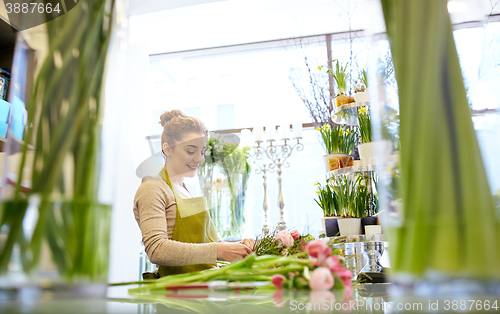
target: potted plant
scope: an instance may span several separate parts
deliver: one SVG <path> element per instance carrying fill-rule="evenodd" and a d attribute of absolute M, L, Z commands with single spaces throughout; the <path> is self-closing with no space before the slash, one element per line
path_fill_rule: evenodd
<path fill-rule="evenodd" d="M 337 169 L 345 167 L 352 166 L 353 162 L 353 157 L 348 155 L 353 153 L 357 140 L 357 133 L 352 128 L 340 126 L 338 125 L 332 128 L 331 128 L 329 124 L 326 124 L 317 129 L 320 133 L 325 148 L 326 154 L 324 157 L 325 170 L 328 172 Z"/>
<path fill-rule="evenodd" d="M 358 108 L 358 120 L 360 139 L 360 143 L 358 146 L 358 150 L 361 162 L 365 164 L 372 164 L 374 161 L 374 151 L 372 139 L 371 119 L 369 109 L 365 107 Z"/>
<path fill-rule="evenodd" d="M 342 175 L 332 180 L 332 190 L 336 193 L 338 200 L 338 204 L 341 209 L 340 213 L 341 217 L 337 221 L 339 226 L 340 236 L 357 235 L 361 234 L 361 229 L 360 218 L 357 216 L 355 204 L 355 181 L 346 176 Z"/>
<path fill-rule="evenodd" d="M 327 69 L 327 73 L 331 74 L 335 81 L 338 89 L 338 94 L 335 99 L 337 107 L 350 103 L 354 102 L 354 98 L 346 95 L 347 91 L 347 86 L 348 76 L 347 69 L 348 63 L 343 65 L 336 59 L 331 62 L 334 63 L 335 61 L 335 71 L 331 68 Z"/>
<path fill-rule="evenodd" d="M 365 226 L 370 225 L 378 225 L 378 219 L 377 214 L 379 209 L 378 202 L 378 197 L 376 191 L 376 179 L 373 173 L 368 174 L 366 173 L 359 173 L 354 187 L 355 191 L 353 202 L 353 212 L 355 216 L 361 218 L 361 233 L 365 235 Z"/>
<path fill-rule="evenodd" d="M 370 107 L 360 107 L 358 110 L 358 120 L 360 139 L 360 143 L 358 146 L 358 150 L 361 162 L 367 165 L 373 165 L 377 163 L 377 157 L 381 158 L 384 160 L 389 160 L 389 158 L 392 153 L 392 143 L 386 140 L 380 141 L 372 141 L 372 129 L 370 111 Z"/>
<path fill-rule="evenodd" d="M 366 70 L 362 70 L 362 71 L 359 76 L 359 81 L 355 86 L 355 90 L 354 99 L 357 105 L 367 105 L 369 101 L 368 87 L 367 74 Z"/>
<path fill-rule="evenodd" d="M 322 223 L 323 229 L 327 237 L 330 237 L 339 235 L 339 231 L 337 221 L 337 219 L 341 217 L 341 211 L 337 194 L 333 190 L 329 184 L 327 184 L 323 187 L 318 181 L 315 185 L 317 189 L 316 193 L 319 199 L 315 201 L 322 210 L 323 212 Z"/>

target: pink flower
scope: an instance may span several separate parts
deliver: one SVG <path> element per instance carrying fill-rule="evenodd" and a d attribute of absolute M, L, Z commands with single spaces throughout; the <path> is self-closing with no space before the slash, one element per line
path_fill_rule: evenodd
<path fill-rule="evenodd" d="M 345 287 L 344 290 L 344 297 L 343 295 L 344 300 L 353 298 L 352 297 L 352 283 L 349 279 L 349 284 L 348 284 L 345 282 L 343 282 Z"/>
<path fill-rule="evenodd" d="M 319 239 L 318 239 L 308 243 L 305 248 L 309 256 L 313 258 L 318 258 L 319 254 L 324 254 L 325 250 L 329 248 L 325 242 Z M 331 253 L 331 248 L 330 251 Z"/>
<path fill-rule="evenodd" d="M 275 235 L 275 239 L 279 240 L 284 247 L 292 247 L 294 244 L 294 240 L 290 233 L 286 230 L 282 230 Z"/>
<path fill-rule="evenodd" d="M 318 304 L 326 304 L 331 305 L 335 304 L 336 300 L 334 293 L 332 291 L 324 290 L 322 291 L 312 291 L 310 294 L 310 301 L 313 305 Z M 327 307 L 321 306 L 320 309 L 315 308 L 312 310 L 316 313 L 317 312 L 327 312 L 331 313 L 331 307 L 329 306 Z"/>
<path fill-rule="evenodd" d="M 319 267 L 313 271 L 310 277 L 310 282 L 309 284 L 311 289 L 315 291 L 318 290 L 329 290 L 333 287 L 334 283 L 334 279 L 332 274 L 329 269 L 328 269 L 324 267 Z"/>
<path fill-rule="evenodd" d="M 297 230 L 293 230 L 290 234 L 291 234 L 292 238 L 295 240 L 299 239 L 301 235 L 300 234 Z"/>
<path fill-rule="evenodd" d="M 335 303 L 336 299 L 334 293 L 330 291 L 326 290 L 322 290 L 324 291 L 312 291 L 310 294 L 310 299 L 311 303 L 320 303 L 326 300 L 332 303 Z"/>
<path fill-rule="evenodd" d="M 335 275 L 339 277 L 341 280 L 348 279 L 350 280 L 353 276 L 352 272 L 347 269 L 342 267 L 339 271 L 335 272 Z"/>
<path fill-rule="evenodd" d="M 283 291 L 284 290 L 280 289 L 276 291 L 275 291 L 273 295 L 272 296 L 273 303 L 277 306 L 275 307 L 282 307 L 284 306 L 286 302 L 283 297 Z"/>
<path fill-rule="evenodd" d="M 275 274 L 274 276 L 273 274 L 271 281 L 274 286 L 278 289 L 282 289 L 283 283 L 285 281 L 286 277 L 280 274 Z"/>
<path fill-rule="evenodd" d="M 328 268 L 331 271 L 335 273 L 336 273 L 340 272 L 343 268 L 342 264 L 341 264 L 338 256 L 336 255 L 331 255 L 326 258 L 325 264 L 324 266 Z"/>

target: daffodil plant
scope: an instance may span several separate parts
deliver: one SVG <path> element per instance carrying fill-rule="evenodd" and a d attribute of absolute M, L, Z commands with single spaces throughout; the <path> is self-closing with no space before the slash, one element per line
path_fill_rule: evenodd
<path fill-rule="evenodd" d="M 361 143 L 367 143 L 372 141 L 372 136 L 370 112 L 370 110 L 363 106 L 358 109 L 358 120 L 360 137 Z"/>
<path fill-rule="evenodd" d="M 316 193 L 318 197 L 318 200 L 315 199 L 315 201 L 322 210 L 325 217 L 340 216 L 341 214 L 341 209 L 338 197 L 336 193 L 329 184 L 322 186 L 318 181 L 315 185 L 317 189 Z"/>
<path fill-rule="evenodd" d="M 356 129 L 348 127 L 345 127 L 338 125 L 332 129 L 329 124 L 326 124 L 317 129 L 320 133 L 325 148 L 326 154 L 340 153 L 349 155 L 352 154 L 358 139 Z"/>
<path fill-rule="evenodd" d="M 326 67 L 327 71 L 326 72 L 331 75 L 334 79 L 336 83 L 338 89 L 338 93 L 341 94 L 346 94 L 347 90 L 347 83 L 349 76 L 347 72 L 348 63 L 343 64 L 337 59 L 333 60 L 332 59 L 332 63 L 335 63 L 335 69 Z M 319 66 L 318 69 L 321 70 L 326 66 Z"/>

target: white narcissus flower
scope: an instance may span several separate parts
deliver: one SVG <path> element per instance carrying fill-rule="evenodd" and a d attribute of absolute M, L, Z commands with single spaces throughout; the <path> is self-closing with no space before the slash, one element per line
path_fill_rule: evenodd
<path fill-rule="evenodd" d="M 219 153 L 223 152 L 223 148 L 222 144 L 216 144 L 215 143 L 214 148 L 215 153 Z"/>

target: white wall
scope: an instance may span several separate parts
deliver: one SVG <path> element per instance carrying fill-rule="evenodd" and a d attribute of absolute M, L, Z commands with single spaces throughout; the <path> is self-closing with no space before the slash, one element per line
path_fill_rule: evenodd
<path fill-rule="evenodd" d="M 119 41 L 116 35 L 110 47 L 108 62 L 108 72 L 106 80 L 105 101 L 102 142 L 102 168 L 100 190 L 100 198 L 101 202 L 113 204 L 111 235 L 110 260 L 108 282 L 134 281 L 138 279 L 139 269 L 139 258 L 141 235 L 133 214 L 133 199 L 141 181 L 135 174 L 135 170 L 144 159 L 150 156 L 145 133 L 138 122 L 145 113 L 139 109 L 147 102 L 149 85 L 146 80 L 149 62 L 146 45 L 129 45 L 126 40 Z"/>

